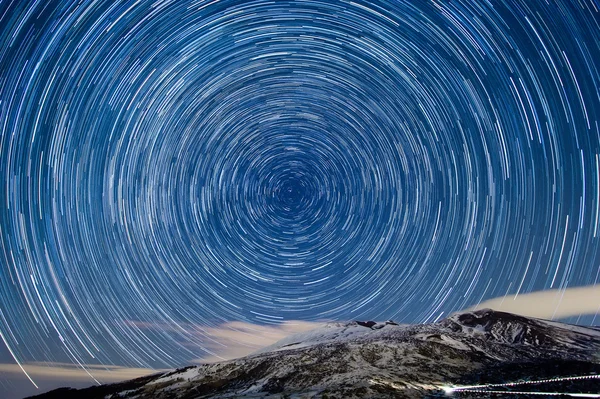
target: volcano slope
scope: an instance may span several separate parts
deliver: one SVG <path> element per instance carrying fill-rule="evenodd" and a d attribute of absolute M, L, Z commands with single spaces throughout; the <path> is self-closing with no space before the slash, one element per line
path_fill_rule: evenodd
<path fill-rule="evenodd" d="M 63 388 L 34 397 L 39 399 L 60 398 L 79 398 L 83 399 L 152 398 L 164 399 L 187 398 L 415 398 L 445 396 L 480 397 L 491 391 L 506 391 L 505 397 L 527 397 L 509 392 L 600 392 L 600 329 L 575 326 L 485 309 L 455 315 L 435 323 L 416 325 L 399 325 L 391 321 L 381 323 L 367 322 L 332 323 L 308 332 L 289 336 L 275 344 L 243 358 L 217 363 L 197 365 L 116 384 L 97 386 L 79 390 Z M 586 377 L 558 380 L 559 377 Z M 474 385 L 482 387 L 450 389 Z M 501 384 L 490 388 L 489 384 Z"/>

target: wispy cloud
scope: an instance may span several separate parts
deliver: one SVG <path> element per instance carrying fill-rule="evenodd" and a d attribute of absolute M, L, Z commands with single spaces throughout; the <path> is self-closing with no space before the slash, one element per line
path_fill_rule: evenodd
<path fill-rule="evenodd" d="M 99 383 L 112 383 L 135 378 L 156 373 L 163 370 L 155 370 L 143 368 L 133 368 L 110 365 L 85 365 L 87 372 L 74 364 L 58 363 L 31 362 L 23 363 L 23 367 L 35 382 L 37 387 L 33 385 L 17 364 L 10 364 L 0 363 L 0 397 L 4 399 L 19 398 L 38 394 L 62 387 L 83 388 Z"/>
<path fill-rule="evenodd" d="M 180 333 L 183 328 L 187 332 L 190 342 L 180 342 L 184 345 L 200 345 L 207 354 L 203 357 L 184 361 L 182 365 L 213 362 L 242 357 L 294 333 L 310 330 L 322 324 L 317 322 L 289 321 L 276 325 L 260 325 L 236 321 L 226 323 L 213 327 L 206 327 L 198 325 L 176 325 L 131 321 L 127 321 L 127 325 L 134 325 L 138 328 L 166 331 L 172 333 Z M 18 398 L 28 395 L 33 395 L 63 386 L 82 387 L 93 385 L 96 381 L 107 383 L 123 381 L 163 371 L 144 368 L 134 368 L 111 365 L 85 365 L 85 370 L 75 364 L 45 362 L 30 362 L 22 364 L 24 369 L 39 386 L 38 390 L 31 384 L 17 364 L 0 364 L 0 376 L 6 380 L 11 382 L 10 386 L 3 386 L 0 378 L 0 398 Z"/>
<path fill-rule="evenodd" d="M 125 324 L 136 328 L 156 331 L 170 334 L 178 339 L 181 345 L 185 346 L 193 352 L 203 352 L 207 355 L 189 360 L 193 363 L 207 363 L 232 359 L 245 356 L 259 349 L 272 344 L 291 334 L 307 331 L 316 328 L 326 322 L 288 321 L 274 325 L 261 325 L 238 321 L 227 322 L 213 327 L 191 324 L 179 324 L 144 322 L 127 320 Z"/>
<path fill-rule="evenodd" d="M 598 314 L 600 311 L 600 285 L 577 287 L 560 290 L 556 289 L 539 291 L 525 294 L 511 295 L 490 299 L 481 303 L 470 309 L 478 309 L 489 308 L 508 312 L 526 316 L 547 319 L 561 319 L 576 316 Z"/>
<path fill-rule="evenodd" d="M 211 351 L 215 354 L 198 359 L 194 359 L 193 362 L 212 362 L 242 357 L 247 355 L 259 349 L 272 344 L 289 335 L 314 329 L 323 324 L 322 322 L 288 321 L 278 325 L 259 325 L 237 321 L 226 323 L 214 328 L 205 329 L 207 334 L 212 337 L 218 344 L 211 346 Z"/>
<path fill-rule="evenodd" d="M 120 366 L 108 365 L 86 365 L 87 372 L 75 365 L 64 363 L 55 363 L 33 362 L 31 363 L 24 363 L 23 366 L 33 379 L 40 378 L 49 378 L 61 380 L 77 380 L 90 382 L 90 376 L 88 372 L 94 376 L 99 381 L 108 383 L 131 379 L 159 372 L 161 370 L 157 370 L 142 368 L 129 368 Z M 0 363 L 0 373 L 19 375 L 24 374 L 17 364 L 4 364 Z"/>

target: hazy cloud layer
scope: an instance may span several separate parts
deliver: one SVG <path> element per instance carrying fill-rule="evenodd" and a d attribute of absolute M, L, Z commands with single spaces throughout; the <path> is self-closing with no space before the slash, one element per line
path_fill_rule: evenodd
<path fill-rule="evenodd" d="M 93 385 L 98 381 L 102 383 L 117 382 L 155 373 L 161 371 L 143 368 L 130 368 L 111 365 L 87 365 L 85 371 L 76 365 L 61 363 L 32 362 L 23 364 L 24 368 L 39 387 L 37 390 L 27 378 L 17 364 L 0 364 L 0 398 L 4 399 L 19 398 L 42 393 L 60 387 L 67 386 L 79 388 Z M 257 325 L 241 322 L 229 322 L 216 327 L 208 327 L 188 326 L 190 331 L 203 331 L 198 338 L 204 342 L 203 347 L 208 349 L 212 354 L 201 358 L 189 360 L 189 364 L 220 361 L 245 356 L 265 346 L 270 345 L 291 334 L 306 331 L 317 327 L 322 324 L 318 322 L 288 321 L 278 325 Z M 151 329 L 174 330 L 173 326 L 162 324 L 133 322 L 140 328 Z"/>
<path fill-rule="evenodd" d="M 22 365 L 25 369 L 34 380 L 47 377 L 72 380 L 80 380 L 88 382 L 88 385 L 94 382 L 91 379 L 90 374 L 99 381 L 109 383 L 138 377 L 159 372 L 156 370 L 141 368 L 132 368 L 110 365 L 86 365 L 87 372 L 81 368 L 75 365 L 63 363 L 28 363 Z M 0 364 L 0 373 L 19 374 L 24 374 L 17 364 Z"/>
<path fill-rule="evenodd" d="M 78 388 L 87 387 L 96 384 L 96 380 L 102 383 L 109 383 L 136 378 L 145 375 L 156 373 L 161 370 L 156 370 L 141 368 L 130 368 L 111 365 L 86 365 L 87 372 L 75 365 L 63 363 L 33 363 L 22 364 L 24 368 L 39 387 L 35 388 L 16 364 L 0 364 L 0 397 L 4 399 L 21 398 L 28 396 L 40 394 L 53 389 L 66 386 Z"/>
<path fill-rule="evenodd" d="M 237 321 L 227 323 L 215 328 L 207 328 L 206 331 L 216 342 L 211 346 L 211 350 L 215 355 L 192 360 L 196 363 L 203 362 L 212 362 L 242 357 L 266 346 L 270 345 L 287 336 L 296 333 L 311 330 L 323 324 L 323 322 L 288 321 L 278 325 L 258 325 Z"/>
<path fill-rule="evenodd" d="M 547 290 L 534 292 L 526 294 L 512 295 L 492 299 L 482 302 L 472 309 L 479 309 L 488 308 L 500 310 L 525 316 L 547 319 L 561 319 L 576 316 L 590 314 L 597 314 L 600 310 L 600 285 L 578 287 L 570 288 L 563 290 Z"/>

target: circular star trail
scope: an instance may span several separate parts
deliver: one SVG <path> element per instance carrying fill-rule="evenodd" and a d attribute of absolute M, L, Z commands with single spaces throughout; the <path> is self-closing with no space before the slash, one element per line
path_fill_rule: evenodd
<path fill-rule="evenodd" d="M 15 360 L 61 360 L 81 363 L 175 365 L 201 355 L 206 340 L 201 329 L 234 320 L 258 324 L 295 320 L 387 318 L 413 322 L 431 320 L 491 297 L 598 283 L 600 216 L 599 70 L 600 16 L 597 1 L 341 1 L 319 0 L 273 1 L 56 1 L 0 1 L 0 300 L 0 333 Z"/>

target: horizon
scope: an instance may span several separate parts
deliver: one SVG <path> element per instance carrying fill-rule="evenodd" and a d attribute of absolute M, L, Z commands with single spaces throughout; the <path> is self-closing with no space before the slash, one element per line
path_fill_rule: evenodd
<path fill-rule="evenodd" d="M 143 369 L 114 365 L 47 364 L 35 362 L 22 365 L 38 386 L 34 386 L 17 364 L 0 364 L 0 372 L 12 375 L 11 379 L 16 389 L 0 384 L 0 396 L 9 397 L 13 394 L 23 397 L 39 394 L 63 387 L 84 388 L 96 385 L 115 383 L 189 366 L 238 359 L 252 354 L 261 349 L 273 345 L 287 337 L 313 330 L 328 324 L 345 323 L 353 323 L 357 320 L 331 320 L 306 322 L 297 320 L 284 322 L 280 325 L 252 325 L 236 322 L 230 322 L 216 328 L 212 335 L 219 340 L 224 347 L 221 352 L 213 351 L 211 355 L 200 359 L 192 359 L 188 362 L 164 369 Z M 539 309 L 529 308 L 529 312 L 523 310 L 523 301 L 515 305 L 522 311 L 514 313 L 514 306 L 508 310 L 476 306 L 451 313 L 430 323 L 435 323 L 454 315 L 489 309 L 537 319 L 553 321 L 583 326 L 600 327 L 600 324 L 593 324 L 599 314 L 588 314 L 583 323 L 567 323 L 574 318 L 581 319 L 581 314 L 563 314 L 564 318 L 554 319 L 553 314 L 541 312 Z M 504 298 L 497 298 L 485 302 L 492 305 L 503 302 Z M 547 295 L 547 292 L 537 292 L 532 296 Z M 600 286 L 595 288 L 595 294 L 600 296 Z M 530 303 L 534 305 L 540 302 L 535 298 Z M 408 323 L 405 325 L 422 324 L 420 323 Z M 248 335 L 253 336 L 249 341 Z"/>

